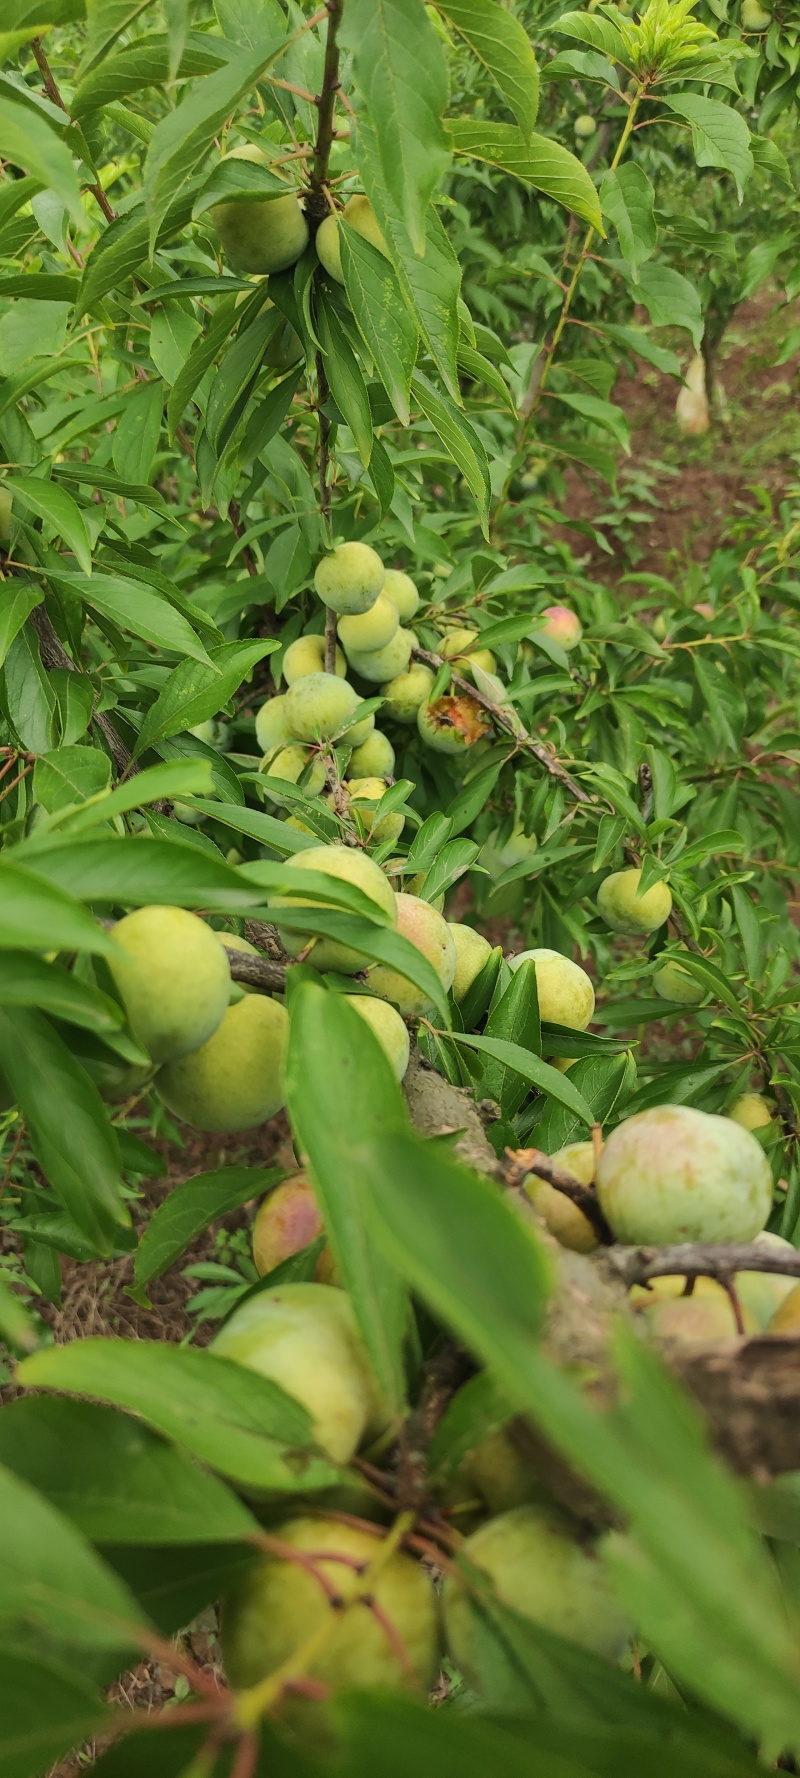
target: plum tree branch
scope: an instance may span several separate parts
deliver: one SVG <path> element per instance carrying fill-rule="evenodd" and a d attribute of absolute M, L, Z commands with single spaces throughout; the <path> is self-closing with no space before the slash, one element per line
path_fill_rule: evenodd
<path fill-rule="evenodd" d="M 748 1271 L 800 1278 L 800 1250 L 777 1250 L 752 1244 L 681 1243 L 657 1248 L 648 1246 L 630 1247 L 615 1245 L 607 1256 L 616 1273 L 627 1286 L 647 1284 L 655 1278 L 674 1275 L 695 1278 L 705 1275 L 725 1285 L 739 1272 Z"/>
<path fill-rule="evenodd" d="M 69 112 L 51 70 L 40 37 L 34 37 L 31 41 L 31 48 L 42 77 L 42 83 L 46 96 L 69 117 Z M 117 216 L 99 182 L 87 186 L 109 224 L 113 222 Z"/>
<path fill-rule="evenodd" d="M 536 1148 L 515 1151 L 507 1148 L 503 1171 L 506 1183 L 514 1189 L 521 1189 L 526 1176 L 531 1173 L 544 1180 L 571 1200 L 589 1221 L 601 1244 L 611 1247 L 614 1238 L 594 1191 L 581 1183 L 564 1168 Z"/>
<path fill-rule="evenodd" d="M 269 959 L 230 949 L 226 946 L 228 953 L 231 978 L 237 982 L 260 989 L 266 992 L 284 992 L 287 966 Z"/>

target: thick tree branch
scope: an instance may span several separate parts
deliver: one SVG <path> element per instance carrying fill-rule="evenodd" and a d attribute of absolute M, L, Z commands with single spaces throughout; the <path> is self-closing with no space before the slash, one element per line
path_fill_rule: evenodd
<path fill-rule="evenodd" d="M 748 1271 L 800 1278 L 800 1250 L 776 1249 L 754 1244 L 683 1243 L 659 1248 L 646 1246 L 634 1247 L 614 1246 L 607 1256 L 616 1273 L 629 1289 L 634 1284 L 644 1285 L 656 1278 L 666 1276 L 709 1277 L 725 1285 L 739 1272 Z"/>
<path fill-rule="evenodd" d="M 266 958 L 255 956 L 250 953 L 234 951 L 227 946 L 231 977 L 234 981 L 258 988 L 266 992 L 284 992 L 286 977 L 286 966 Z"/>

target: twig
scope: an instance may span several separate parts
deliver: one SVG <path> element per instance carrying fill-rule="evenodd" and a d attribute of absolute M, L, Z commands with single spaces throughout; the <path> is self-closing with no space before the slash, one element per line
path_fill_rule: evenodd
<path fill-rule="evenodd" d="M 241 982 L 268 992 L 283 992 L 286 984 L 286 966 L 264 958 L 229 949 L 227 945 L 231 977 L 234 981 Z"/>
<path fill-rule="evenodd" d="M 51 70 L 40 38 L 34 37 L 31 41 L 32 51 L 40 71 L 46 96 L 69 117 L 69 111 L 61 95 Z M 99 182 L 87 187 L 102 211 L 109 224 L 116 219 L 116 214 L 109 202 Z"/>
<path fill-rule="evenodd" d="M 613 1245 L 614 1238 L 604 1216 L 596 1195 L 592 1189 L 582 1184 L 564 1168 L 536 1148 L 514 1151 L 507 1148 L 504 1172 L 506 1183 L 515 1189 L 521 1189 L 526 1176 L 531 1172 L 543 1179 L 570 1199 L 589 1221 L 600 1242 L 607 1246 Z"/>
<path fill-rule="evenodd" d="M 30 612 L 30 621 L 37 634 L 42 665 L 48 672 L 56 668 L 76 672 L 80 670 L 64 648 L 43 606 L 39 605 Z M 129 751 L 113 724 L 105 713 L 94 710 L 92 720 L 103 736 L 111 755 L 119 777 L 139 772 L 139 765 L 133 762 Z"/>
<path fill-rule="evenodd" d="M 339 56 L 338 33 L 342 18 L 344 0 L 327 0 L 328 23 L 321 93 L 318 98 L 318 123 L 305 210 L 313 235 L 329 212 L 328 183 L 330 155 L 333 141 L 336 98 L 339 91 Z M 317 350 L 316 357 L 317 407 L 319 426 L 319 447 L 318 468 L 319 508 L 326 534 L 330 538 L 331 500 L 330 473 L 330 440 L 331 424 L 323 410 L 330 394 L 322 351 Z M 328 609 L 325 624 L 325 671 L 331 675 L 335 672 L 336 646 L 336 614 Z"/>
<path fill-rule="evenodd" d="M 635 1247 L 613 1246 L 608 1257 L 619 1277 L 627 1286 L 648 1284 L 654 1278 L 677 1275 L 692 1278 L 707 1276 L 725 1285 L 739 1272 L 748 1271 L 800 1278 L 800 1250 L 776 1249 L 755 1244 L 684 1243 L 670 1246 L 654 1247 L 645 1246 Z"/>

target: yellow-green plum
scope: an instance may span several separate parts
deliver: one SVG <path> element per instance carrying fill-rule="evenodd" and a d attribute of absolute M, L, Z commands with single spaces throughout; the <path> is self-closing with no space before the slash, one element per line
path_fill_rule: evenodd
<path fill-rule="evenodd" d="M 357 778 L 366 777 L 388 779 L 394 775 L 395 759 L 394 748 L 386 735 L 376 729 L 367 739 L 354 749 L 349 762 L 349 771 Z"/>
<path fill-rule="evenodd" d="M 344 208 L 343 216 L 346 223 L 387 258 L 388 254 L 387 244 L 370 201 L 364 195 L 352 196 Z M 320 225 L 315 238 L 315 245 L 318 256 L 326 271 L 339 282 L 344 282 L 339 231 L 339 215 L 332 213 L 326 217 Z"/>
<path fill-rule="evenodd" d="M 762 33 L 768 30 L 773 21 L 773 14 L 760 5 L 760 0 L 742 0 L 741 17 L 742 28 L 745 32 Z"/>
<path fill-rule="evenodd" d="M 172 803 L 172 816 L 184 825 L 194 827 L 204 824 L 209 819 L 205 812 L 175 798 Z"/>
<path fill-rule="evenodd" d="M 400 626 L 385 646 L 371 651 L 348 650 L 348 657 L 353 670 L 362 678 L 374 684 L 382 684 L 405 672 L 408 666 L 415 639 L 414 633 Z"/>
<path fill-rule="evenodd" d="M 431 669 L 422 662 L 413 662 L 405 672 L 397 675 L 380 688 L 385 701 L 383 708 L 386 714 L 402 724 L 410 726 L 416 723 L 419 709 L 428 699 L 434 684 L 434 675 Z"/>
<path fill-rule="evenodd" d="M 298 679 L 325 671 L 325 639 L 323 635 L 310 634 L 299 637 L 289 645 L 284 654 L 282 664 L 282 673 L 287 686 L 291 687 Z M 341 678 L 346 676 L 346 662 L 342 650 L 337 647 L 335 653 L 335 675 Z"/>
<path fill-rule="evenodd" d="M 241 275 L 274 273 L 286 269 L 299 259 L 308 242 L 308 227 L 294 191 L 267 200 L 257 199 L 220 203 L 211 210 L 211 220 L 220 240 L 227 262 Z M 224 165 L 238 159 L 268 165 L 268 157 L 257 146 L 247 145 L 236 148 L 224 158 Z"/>
<path fill-rule="evenodd" d="M 415 615 L 420 603 L 420 597 L 417 587 L 408 574 L 403 571 L 387 568 L 382 591 L 391 600 L 397 609 L 400 622 L 407 624 Z"/>
<path fill-rule="evenodd" d="M 324 605 L 339 615 L 359 615 L 371 609 L 382 589 L 385 576 L 384 566 L 376 551 L 362 542 L 353 541 L 340 544 L 318 564 L 315 574 L 315 588 Z"/>
<path fill-rule="evenodd" d="M 575 121 L 573 127 L 575 136 L 578 141 L 588 140 L 594 135 L 597 129 L 596 119 L 591 114 L 581 114 Z"/>
<path fill-rule="evenodd" d="M 164 1066 L 157 1075 L 156 1088 L 170 1111 L 193 1127 L 213 1133 L 234 1133 L 254 1128 L 273 1117 L 284 1104 L 283 1069 L 288 1038 L 288 1016 L 282 1003 L 257 993 L 230 1005 L 213 1036 L 196 1051 Z"/>
<path fill-rule="evenodd" d="M 255 726 L 256 741 L 263 754 L 267 754 L 283 743 L 291 738 L 287 723 L 286 710 L 287 702 L 285 693 L 269 698 L 256 713 Z"/>
<path fill-rule="evenodd" d="M 324 790 L 326 782 L 326 772 L 323 760 L 298 743 L 291 743 L 262 759 L 260 770 L 272 780 L 282 780 L 296 785 L 308 767 L 308 776 L 301 788 L 308 797 L 316 797 Z M 285 806 L 287 800 L 271 785 L 263 787 L 263 795 L 270 801 L 278 806 Z"/>
<path fill-rule="evenodd" d="M 462 672 L 470 670 L 473 664 L 479 666 L 483 672 L 494 673 L 496 666 L 495 658 L 490 650 L 474 646 L 479 641 L 479 631 L 472 629 L 461 629 L 452 631 L 441 639 L 440 652 L 443 658 L 455 662 Z"/>
<path fill-rule="evenodd" d="M 752 1315 L 757 1330 L 762 1331 L 772 1324 L 773 1318 L 782 1304 L 794 1290 L 798 1283 L 798 1276 L 751 1271 L 743 1271 L 736 1274 L 735 1285 L 742 1307 Z M 756 1235 L 753 1244 L 755 1248 L 779 1254 L 795 1255 L 796 1251 L 791 1242 L 767 1230 Z"/>
<path fill-rule="evenodd" d="M 597 908 L 606 924 L 617 932 L 629 935 L 646 935 L 658 929 L 669 917 L 672 907 L 672 898 L 668 885 L 662 881 L 654 883 L 640 895 L 641 869 L 629 868 L 611 874 L 602 881 L 597 894 Z"/>
<path fill-rule="evenodd" d="M 481 1496 L 492 1515 L 501 1514 L 532 1501 L 536 1494 L 536 1480 L 528 1468 L 505 1428 L 500 1428 L 487 1436 L 468 1457 L 462 1467 L 463 1478 L 469 1484 L 471 1492 L 476 1492 Z"/>
<path fill-rule="evenodd" d="M 800 1335 L 800 1282 L 795 1282 L 794 1288 L 786 1296 L 768 1324 L 769 1333 Z"/>
<path fill-rule="evenodd" d="M 513 973 L 526 961 L 532 961 L 535 966 L 540 1016 L 542 1020 L 581 1031 L 586 1029 L 594 1014 L 595 998 L 592 982 L 586 972 L 569 958 L 554 950 L 540 948 L 521 952 L 506 959 Z"/>
<path fill-rule="evenodd" d="M 452 991 L 456 1003 L 460 1004 L 492 954 L 492 948 L 488 940 L 470 925 L 451 921 L 448 925 L 455 946 L 456 962 Z"/>
<path fill-rule="evenodd" d="M 377 864 L 363 852 L 350 847 L 333 844 L 308 848 L 292 857 L 292 870 L 311 870 L 354 885 L 388 914 L 392 925 L 396 924 L 398 916 L 397 899 L 390 883 Z M 311 953 L 315 967 L 321 971 L 332 970 L 346 974 L 355 974 L 366 965 L 367 959 L 355 950 L 331 939 L 318 938 Z M 279 896 L 269 897 L 272 908 L 319 908 L 334 905 L 315 895 L 302 899 Z M 295 956 L 307 946 L 313 934 L 284 930 L 282 934 L 284 946 L 289 954 Z"/>
<path fill-rule="evenodd" d="M 417 724 L 420 737 L 432 750 L 452 755 L 460 755 L 485 737 L 491 725 L 481 706 L 467 693 L 456 695 L 446 694 L 432 703 L 425 702 L 420 705 L 417 714 Z"/>
<path fill-rule="evenodd" d="M 344 1611 L 334 1605 L 334 1598 L 348 1599 L 363 1585 L 362 1571 L 380 1555 L 380 1528 L 373 1533 L 355 1526 L 308 1515 L 279 1523 L 274 1535 L 303 1561 L 270 1553 L 248 1568 L 222 1603 L 222 1652 L 227 1679 L 237 1690 L 254 1686 L 319 1634 L 320 1649 L 308 1667 L 308 1675 L 330 1691 L 351 1688 L 429 1691 L 438 1668 L 438 1611 L 432 1580 L 420 1563 L 403 1551 L 396 1551 L 380 1566 L 369 1592 L 375 1607 L 359 1602 Z M 297 1701 L 290 1706 L 294 1717 L 308 1713 L 309 1703 Z"/>
<path fill-rule="evenodd" d="M 367 1432 L 380 1424 L 378 1393 L 348 1295 L 332 1286 L 315 1283 L 288 1283 L 261 1292 L 236 1308 L 214 1341 L 211 1350 L 269 1378 L 306 1407 L 312 1419 L 316 1443 L 337 1463 L 348 1463 Z"/>
<path fill-rule="evenodd" d="M 237 952 L 256 957 L 260 955 L 256 947 L 246 939 L 233 934 L 216 931 L 215 936 L 223 946 L 229 958 Z M 229 1000 L 231 1004 L 238 1002 L 245 993 L 250 994 L 258 991 L 254 986 L 231 979 L 230 985 Z"/>
<path fill-rule="evenodd" d="M 398 1081 L 402 1081 L 407 1070 L 410 1053 L 410 1040 L 408 1031 L 399 1013 L 384 1000 L 362 995 L 347 995 L 348 1002 L 373 1031 L 391 1066 Z"/>
<path fill-rule="evenodd" d="M 382 591 L 369 611 L 360 615 L 341 617 L 338 622 L 338 634 L 348 657 L 383 649 L 393 638 L 399 627 L 399 617 L 395 604 Z"/>
<path fill-rule="evenodd" d="M 499 845 L 496 834 L 485 842 L 482 848 L 478 862 L 485 867 L 491 878 L 496 879 L 513 866 L 533 856 L 537 850 L 538 842 L 536 835 L 526 835 L 520 825 L 515 825 L 509 838 Z"/>
<path fill-rule="evenodd" d="M 427 902 L 411 894 L 399 893 L 396 898 L 398 918 L 398 932 L 419 950 L 431 965 L 446 992 L 452 987 L 456 965 L 456 948 L 450 928 L 440 913 Z M 434 1010 L 432 1003 L 419 988 L 388 966 L 379 964 L 369 972 L 369 984 L 374 993 L 392 1003 L 403 1017 L 429 1016 Z"/>
<path fill-rule="evenodd" d="M 230 978 L 227 957 L 214 932 L 197 916 L 178 907 L 149 905 L 123 917 L 115 926 L 113 935 L 120 954 L 108 958 L 109 965 L 134 1033 L 155 1062 L 173 1061 L 199 1049 L 219 1026 L 229 1005 Z"/>
<path fill-rule="evenodd" d="M 765 1225 L 772 1203 L 772 1173 L 766 1157 L 756 1138 L 731 1120 L 682 1105 L 662 1105 L 629 1117 L 614 1130 L 603 1147 L 597 1169 L 596 1184 L 601 1207 L 617 1240 L 623 1243 L 663 1245 L 678 1242 L 749 1242 Z"/>
<path fill-rule="evenodd" d="M 213 746 L 220 750 L 224 750 L 228 741 L 228 729 L 225 723 L 215 718 L 211 718 L 200 723 L 193 725 L 187 732 L 208 745 Z"/>
<path fill-rule="evenodd" d="M 563 1246 L 573 1251 L 585 1253 L 593 1251 L 598 1246 L 598 1237 L 589 1220 L 575 1203 L 565 1194 L 534 1174 L 529 1174 L 524 1181 L 524 1189 L 543 1219 L 547 1228 Z M 595 1166 L 594 1148 L 592 1142 L 576 1142 L 565 1146 L 554 1154 L 553 1160 L 573 1176 L 581 1184 L 589 1186 L 594 1182 Z"/>
<path fill-rule="evenodd" d="M 725 1343 L 740 1336 L 731 1300 L 721 1287 L 717 1286 L 718 1296 L 698 1295 L 696 1288 L 691 1296 L 679 1296 L 670 1300 L 658 1300 L 640 1310 L 644 1324 L 652 1338 L 680 1346 L 711 1346 Z"/>
<path fill-rule="evenodd" d="M 383 779 L 369 776 L 362 778 L 348 778 L 345 782 L 345 787 L 351 802 L 357 809 L 366 832 L 376 845 L 383 845 L 387 840 L 396 841 L 402 832 L 405 824 L 405 817 L 401 811 L 392 811 L 375 821 L 376 808 L 387 788 Z"/>
<path fill-rule="evenodd" d="M 660 997 L 675 1004 L 690 1005 L 698 1005 L 704 998 L 707 991 L 675 957 L 669 957 L 653 974 L 653 986 Z"/>
<path fill-rule="evenodd" d="M 523 1505 L 490 1520 L 466 1539 L 463 1550 L 468 1559 L 489 1576 L 500 1600 L 524 1617 L 598 1655 L 614 1661 L 622 1655 L 633 1629 L 613 1590 L 606 1568 L 593 1548 L 578 1542 L 554 1513 L 532 1505 Z M 474 1685 L 478 1678 L 480 1627 L 475 1619 L 464 1579 L 450 1572 L 445 1580 L 443 1594 L 445 1632 L 454 1663 Z"/>
<path fill-rule="evenodd" d="M 315 1193 L 305 1174 L 298 1172 L 278 1185 L 263 1201 L 256 1216 L 251 1233 L 253 1259 L 259 1276 L 265 1276 L 285 1261 L 306 1248 L 324 1232 L 324 1224 Z"/>
<path fill-rule="evenodd" d="M 342 735 L 342 744 L 356 748 L 360 747 L 375 731 L 375 715 L 371 711 L 365 718 L 350 723 Z"/>
<path fill-rule="evenodd" d="M 738 1097 L 728 1114 L 731 1119 L 745 1129 L 750 1131 L 771 1128 L 773 1123 L 771 1105 L 760 1093 L 748 1092 Z"/>
<path fill-rule="evenodd" d="M 345 680 L 324 672 L 314 672 L 297 679 L 286 694 L 286 724 L 293 739 L 309 743 L 331 740 L 340 732 L 347 721 L 356 711 L 361 700 L 353 687 Z"/>
<path fill-rule="evenodd" d="M 582 635 L 582 628 L 578 615 L 569 608 L 562 605 L 545 607 L 539 617 L 545 621 L 536 621 L 536 630 L 559 645 L 563 650 L 568 651 L 580 642 Z"/>

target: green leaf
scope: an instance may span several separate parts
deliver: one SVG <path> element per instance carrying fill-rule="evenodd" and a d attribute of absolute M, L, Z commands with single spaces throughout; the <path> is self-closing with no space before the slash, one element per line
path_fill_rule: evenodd
<path fill-rule="evenodd" d="M 120 1188 L 121 1165 L 117 1138 L 97 1089 L 44 1016 L 32 1007 L 0 1006 L 0 1067 L 24 1116 L 33 1153 L 71 1217 L 99 1254 L 110 1252 L 120 1228 L 130 1227 L 130 1216 L 123 1203 Z"/>
<path fill-rule="evenodd" d="M 541 1033 L 535 961 L 529 959 L 513 972 L 509 985 L 490 1013 L 484 1035 L 488 1038 L 499 1039 L 512 1043 L 537 1056 L 541 1055 Z M 492 1058 L 485 1064 L 481 1080 L 481 1096 L 496 1100 L 507 1119 L 513 1117 L 527 1095 L 528 1085 L 515 1070 Z"/>
<path fill-rule="evenodd" d="M 72 157 L 66 145 L 42 117 L 26 105 L 16 103 L 4 97 L 0 99 L 0 155 L 14 165 L 22 168 L 48 189 L 52 189 L 62 201 L 77 227 L 83 233 L 87 227 L 81 199 L 81 192 Z"/>
<path fill-rule="evenodd" d="M 100 108 L 131 95 L 139 95 L 149 86 L 164 86 L 168 76 L 168 44 L 166 35 L 159 34 L 133 41 L 115 53 L 104 57 L 103 62 L 81 78 L 74 92 L 70 106 L 71 116 L 79 119 Z M 227 59 L 223 45 L 213 37 L 197 32 L 190 34 L 178 71 L 183 78 L 212 72 Z"/>
<path fill-rule="evenodd" d="M 455 152 L 490 164 L 540 191 L 584 219 L 603 235 L 602 215 L 597 192 L 588 173 L 580 161 L 559 143 L 547 137 L 534 133 L 527 140 L 516 126 L 491 122 L 477 123 L 467 119 L 447 119 L 447 131 Z"/>
<path fill-rule="evenodd" d="M 158 903 L 238 913 L 263 901 L 263 894 L 240 873 L 177 837 L 169 840 L 131 836 L 116 839 L 92 837 L 47 844 L 25 853 L 26 874 L 41 899 L 40 878 L 67 893 L 94 903 L 109 903 L 132 907 Z M 91 945 L 85 936 L 82 949 L 112 951 L 113 939 L 100 928 L 94 928 L 97 937 Z M 25 944 L 24 928 L 17 920 L 13 945 Z M 0 882 L 5 881 L 5 867 L 0 864 Z M 58 942 L 48 937 L 46 944 Z"/>
<path fill-rule="evenodd" d="M 141 582 L 116 575 L 94 573 L 91 577 L 48 568 L 47 577 L 56 587 L 74 595 L 124 630 L 129 631 L 158 647 L 207 663 L 208 655 L 201 641 L 185 618 L 163 597 L 144 587 Z"/>
<path fill-rule="evenodd" d="M 395 271 L 384 255 L 339 217 L 339 238 L 345 286 L 352 308 L 354 318 L 400 421 L 406 427 L 409 423 L 410 383 L 416 357 L 418 337 L 412 316 L 402 294 Z"/>
<path fill-rule="evenodd" d="M 32 1006 L 57 1018 L 102 1035 L 120 1030 L 124 1022 L 123 1012 L 115 1001 L 56 962 L 48 963 L 41 956 L 23 951 L 5 950 L 0 967 L 0 1003 L 7 1006 Z"/>
<path fill-rule="evenodd" d="M 571 1109 L 589 1128 L 593 1121 L 592 1111 L 582 1093 L 577 1089 L 568 1075 L 564 1075 L 518 1044 L 499 1039 L 452 1032 L 451 1037 L 453 1042 L 475 1049 L 512 1069 L 530 1084 L 535 1086 Z"/>
<path fill-rule="evenodd" d="M 612 1117 L 635 1079 L 635 1070 L 627 1053 L 615 1056 L 592 1056 L 581 1058 L 569 1069 L 569 1077 L 593 1112 L 592 1121 L 603 1125 Z M 532 1126 L 537 1146 L 550 1155 L 573 1141 L 586 1141 L 586 1120 L 564 1104 L 550 1098 L 544 1106 L 542 1114 Z M 532 1132 L 526 1127 L 526 1139 Z"/>
<path fill-rule="evenodd" d="M 207 790 L 210 784 L 211 768 L 207 762 L 199 759 L 163 763 L 133 774 L 115 788 L 71 814 L 59 824 L 59 830 L 71 836 L 107 822 L 132 809 L 139 809 L 150 803 Z M 46 839 L 47 831 L 42 824 L 36 835 L 36 844 Z"/>
<path fill-rule="evenodd" d="M 45 1772 L 61 1756 L 103 1730 L 111 1717 L 95 1686 L 80 1674 L 47 1660 L 37 1653 L 35 1657 L 25 1656 L 7 1644 L 0 1646 L 0 1765 L 5 1778 L 30 1778 L 31 1773 Z"/>
<path fill-rule="evenodd" d="M 636 162 L 627 162 L 615 170 L 609 169 L 604 175 L 600 188 L 600 200 L 604 216 L 613 224 L 623 256 L 630 268 L 633 281 L 637 282 L 639 267 L 655 250 L 657 231 L 654 209 L 655 195 L 651 182 L 641 167 Z"/>
<path fill-rule="evenodd" d="M 558 33 L 587 44 L 607 57 L 613 62 L 619 62 L 626 66 L 626 57 L 624 41 L 616 25 L 610 20 L 598 14 L 589 14 L 585 12 L 567 12 L 554 20 L 554 27 Z"/>
<path fill-rule="evenodd" d="M 273 306 L 264 314 L 258 314 L 250 326 L 239 332 L 233 345 L 223 360 L 213 381 L 206 410 L 206 435 L 215 455 L 220 456 L 235 430 L 253 391 L 267 349 L 282 325 L 281 313 Z"/>
<path fill-rule="evenodd" d="M 124 410 L 114 434 L 113 451 L 114 467 L 123 481 L 146 485 L 150 482 L 159 441 L 166 388 L 159 378 L 142 384 L 128 396 Z"/>
<path fill-rule="evenodd" d="M 57 732 L 57 704 L 52 682 L 42 663 L 36 635 L 27 623 L 16 634 L 7 649 L 3 672 L 5 709 L 17 739 L 24 749 L 34 754 L 47 752 L 54 744 Z"/>
<path fill-rule="evenodd" d="M 32 610 L 42 602 L 43 591 L 31 582 L 15 577 L 6 579 L 0 587 L 0 668 L 4 664 L 10 645 L 21 630 Z"/>
<path fill-rule="evenodd" d="M 279 929 L 328 937 L 349 946 L 373 961 L 384 964 L 412 982 L 437 1008 L 445 1019 L 448 1015 L 447 998 L 432 966 L 417 948 L 390 927 L 376 924 L 369 920 L 346 913 L 318 910 L 312 907 L 294 910 L 283 907 L 271 907 L 272 916 Z M 307 893 L 311 893 L 311 872 L 303 872 L 309 883 Z"/>
<path fill-rule="evenodd" d="M 34 951 L 55 948 L 66 952 L 75 951 L 102 954 L 114 954 L 114 940 L 79 903 L 58 888 L 41 881 L 38 876 L 14 863 L 7 854 L 0 862 L 0 950 L 22 948 Z"/>
<path fill-rule="evenodd" d="M 228 1167 L 220 1171 L 201 1174 L 183 1182 L 172 1191 L 150 1218 L 141 1237 L 134 1262 L 134 1281 L 139 1290 L 164 1273 L 199 1234 L 220 1218 L 272 1189 L 284 1176 L 282 1170 Z"/>
<path fill-rule="evenodd" d="M 170 510 L 161 493 L 145 484 L 132 484 L 107 467 L 90 461 L 82 462 L 59 461 L 52 464 L 52 475 L 60 480 L 67 480 L 117 495 L 159 513 L 163 518 L 171 518 Z"/>
<path fill-rule="evenodd" d="M 149 0 L 87 0 L 87 34 L 82 71 L 86 71 L 102 58 L 122 33 L 131 26 L 146 8 Z"/>
<path fill-rule="evenodd" d="M 557 400 L 593 424 L 612 434 L 627 455 L 631 454 L 630 439 L 628 425 L 623 410 L 616 405 L 592 395 L 570 394 L 548 390 L 548 398 Z"/>
<path fill-rule="evenodd" d="M 106 755 L 91 746 L 66 745 L 38 757 L 34 770 L 33 786 L 36 800 L 47 813 L 51 814 L 100 794 L 108 788 L 111 772 L 111 762 Z"/>
<path fill-rule="evenodd" d="M 367 469 L 371 458 L 373 442 L 373 427 L 369 398 L 362 370 L 342 326 L 333 303 L 322 286 L 318 295 L 317 312 L 317 324 L 327 380 L 335 403 L 352 434 L 363 465 Z"/>
<path fill-rule="evenodd" d="M 682 373 L 680 361 L 675 353 L 652 342 L 643 328 L 602 322 L 599 331 L 627 349 L 666 374 L 682 380 Z"/>
<path fill-rule="evenodd" d="M 154 1342 L 88 1338 L 38 1352 L 18 1366 L 18 1379 L 23 1386 L 91 1397 L 134 1413 L 214 1469 L 249 1488 L 274 1490 L 288 1494 L 332 1486 L 339 1480 L 339 1470 L 313 1452 L 307 1411 L 275 1384 L 246 1367 L 206 1351 Z"/>
<path fill-rule="evenodd" d="M 750 132 L 745 119 L 732 105 L 689 92 L 676 93 L 660 94 L 663 104 L 690 123 L 695 158 L 699 167 L 720 167 L 732 173 L 741 203 L 744 185 L 753 169 L 754 162 L 750 147 Z"/>
<path fill-rule="evenodd" d="M 447 397 L 441 394 L 421 371 L 415 371 L 412 380 L 412 392 L 415 400 L 441 440 L 446 450 L 463 476 L 476 502 L 482 530 L 488 539 L 487 524 L 491 487 L 487 457 L 483 444 L 471 424 Z"/>
<path fill-rule="evenodd" d="M 53 1637 L 86 1649 L 134 1649 L 147 1623 L 132 1594 L 92 1548 L 84 1536 L 33 1487 L 7 1469 L 0 1467 L 0 1626 L 10 1627 L 13 1623 L 34 1626 Z"/>
<path fill-rule="evenodd" d="M 381 181 L 402 219 L 416 254 L 422 258 L 426 249 L 426 211 L 432 196 L 449 165 L 450 153 L 440 117 L 448 97 L 448 76 L 443 48 L 427 17 L 422 0 L 349 0 L 343 19 L 342 40 L 353 52 L 355 80 L 365 104 L 374 139 Z"/>
<path fill-rule="evenodd" d="M 700 298 L 694 286 L 681 274 L 660 262 L 641 265 L 638 280 L 634 287 L 636 301 L 644 304 L 654 326 L 677 326 L 690 332 L 695 348 L 699 351 L 704 329 L 704 322 Z"/>
<path fill-rule="evenodd" d="M 408 1311 L 406 1292 L 396 1271 L 372 1243 L 366 1212 L 364 1180 L 369 1169 L 370 1145 L 377 1133 L 402 1131 L 408 1124 L 407 1109 L 392 1070 L 373 1032 L 341 996 L 305 982 L 292 996 L 290 1041 L 286 1067 L 287 1105 L 302 1150 L 308 1155 L 337 1265 L 350 1298 L 386 1405 L 394 1417 L 400 1413 L 406 1395 L 402 1347 Z"/>
<path fill-rule="evenodd" d="M 256 664 L 279 646 L 272 640 L 227 643 L 210 651 L 207 664 L 187 659 L 173 669 L 154 702 L 147 711 L 134 748 L 135 758 L 158 741 L 187 730 L 215 716 L 227 703 Z"/>
<path fill-rule="evenodd" d="M 170 442 L 174 439 L 176 429 L 187 404 L 224 343 L 230 335 L 235 308 L 235 299 L 227 296 L 219 305 L 210 321 L 206 331 L 193 345 L 184 364 L 172 387 L 167 406 L 167 419 Z"/>
<path fill-rule="evenodd" d="M 483 65 L 505 98 L 524 137 L 529 138 L 537 117 L 539 98 L 539 75 L 532 46 L 520 22 L 494 0 L 438 0 L 441 11 Z"/>
<path fill-rule="evenodd" d="M 0 1418 L 0 1460 L 21 1480 L 36 1489 L 83 1534 L 95 1543 L 136 1545 L 195 1544 L 241 1540 L 257 1530 L 257 1521 L 229 1489 L 188 1457 L 130 1417 L 110 1408 L 43 1395 L 16 1399 Z"/>

